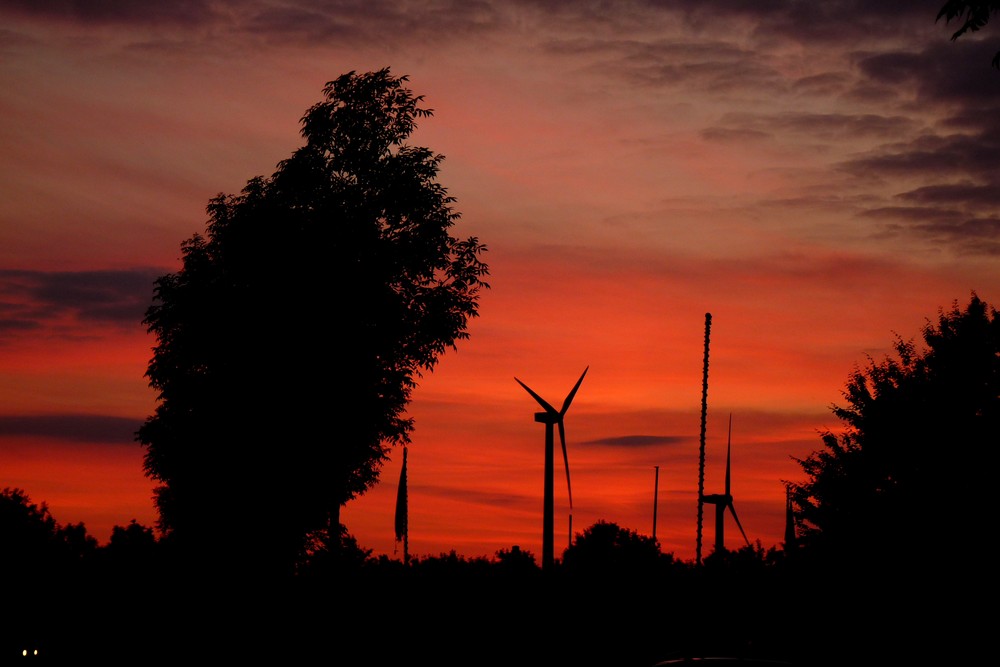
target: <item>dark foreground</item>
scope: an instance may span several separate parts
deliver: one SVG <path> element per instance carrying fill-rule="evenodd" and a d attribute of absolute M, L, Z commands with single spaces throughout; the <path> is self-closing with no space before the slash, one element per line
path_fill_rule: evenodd
<path fill-rule="evenodd" d="M 668 658 L 713 655 L 775 660 L 799 667 L 926 664 L 936 657 L 955 665 L 982 647 L 985 621 L 961 604 L 968 591 L 884 590 L 877 581 L 847 586 L 809 586 L 759 581 L 752 586 L 702 581 L 654 585 L 624 578 L 580 580 L 410 580 L 399 578 L 385 581 L 350 580 L 279 587 L 169 584 L 156 587 L 139 583 L 23 591 L 5 600 L 3 610 L 3 663 L 27 664 L 20 651 L 38 648 L 41 662 L 65 664 L 275 664 L 487 666 L 494 665 L 648 667 Z"/>

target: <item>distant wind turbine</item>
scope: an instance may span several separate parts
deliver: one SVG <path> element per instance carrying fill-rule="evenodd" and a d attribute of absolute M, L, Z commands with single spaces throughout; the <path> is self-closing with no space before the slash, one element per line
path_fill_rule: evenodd
<path fill-rule="evenodd" d="M 730 414 L 729 427 L 729 441 L 727 445 L 727 460 L 725 478 L 725 494 L 702 495 L 702 502 L 716 505 L 715 522 L 716 539 L 715 548 L 716 553 L 720 553 L 725 549 L 724 542 L 724 515 L 728 508 L 748 546 L 750 543 L 736 513 L 731 492 L 731 438 L 732 416 Z"/>
<path fill-rule="evenodd" d="M 797 540 L 794 511 L 791 493 L 791 486 L 786 484 L 786 520 L 784 538 L 784 551 L 787 553 L 793 552 L 797 547 Z"/>
<path fill-rule="evenodd" d="M 545 424 L 545 464 L 543 524 L 542 571 L 550 570 L 554 563 L 554 425 L 558 426 L 565 467 L 570 511 L 570 521 L 572 521 L 572 498 L 568 460 L 565 436 L 564 417 L 588 370 L 588 365 L 558 411 L 524 383 L 515 377 L 516 381 L 529 393 L 544 410 L 534 414 L 535 421 Z"/>

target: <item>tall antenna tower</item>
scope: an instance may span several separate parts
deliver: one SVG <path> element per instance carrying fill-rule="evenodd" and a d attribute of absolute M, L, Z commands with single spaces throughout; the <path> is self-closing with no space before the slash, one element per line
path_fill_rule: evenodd
<path fill-rule="evenodd" d="M 709 344 L 712 313 L 706 313 L 705 320 L 704 353 L 702 391 L 701 408 L 700 441 L 699 464 L 698 491 L 697 526 L 696 555 L 696 562 L 699 567 L 702 563 L 703 506 L 704 502 L 704 479 L 706 436 L 707 408 L 708 377 L 709 363 Z"/>

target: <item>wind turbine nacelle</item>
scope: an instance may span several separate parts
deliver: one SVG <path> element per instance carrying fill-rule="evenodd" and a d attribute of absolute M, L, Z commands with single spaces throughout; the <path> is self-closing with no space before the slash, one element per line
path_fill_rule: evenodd
<path fill-rule="evenodd" d="M 534 421 L 545 424 L 554 424 L 558 423 L 559 419 L 559 415 L 554 413 L 546 412 L 535 412 L 534 415 Z"/>

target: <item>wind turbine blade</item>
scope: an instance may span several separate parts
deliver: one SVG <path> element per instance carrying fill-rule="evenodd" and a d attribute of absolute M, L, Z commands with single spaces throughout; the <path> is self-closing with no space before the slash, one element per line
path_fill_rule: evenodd
<path fill-rule="evenodd" d="M 737 515 L 733 504 L 730 502 L 727 506 L 731 513 L 748 546 L 751 544 L 745 532 Z"/>
<path fill-rule="evenodd" d="M 570 393 L 566 398 L 563 404 L 562 409 L 559 414 L 564 415 L 567 411 L 581 384 L 590 366 L 587 366 Z"/>
<path fill-rule="evenodd" d="M 555 409 L 540 396 L 517 378 L 513 378 L 548 412 L 557 414 Z"/>
<path fill-rule="evenodd" d="M 563 421 L 560 419 L 558 423 L 559 429 L 559 433 L 564 459 L 566 473 L 569 504 L 571 512 L 573 506 L 570 479 L 570 474 L 568 462 L 568 458 Z"/>
<path fill-rule="evenodd" d="M 732 418 L 732 414 L 730 414 L 729 421 L 729 431 L 727 447 L 727 463 L 725 477 L 725 495 L 729 498 L 731 491 L 730 492 L 731 473 L 731 438 Z"/>

